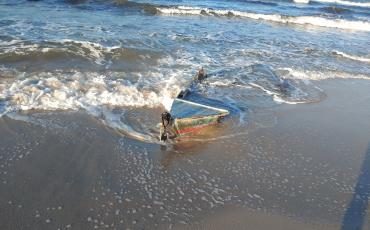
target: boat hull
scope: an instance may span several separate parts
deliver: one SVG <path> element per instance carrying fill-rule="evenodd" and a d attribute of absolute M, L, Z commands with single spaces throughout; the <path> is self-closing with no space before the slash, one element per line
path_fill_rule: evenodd
<path fill-rule="evenodd" d="M 221 115 L 217 115 L 200 117 L 184 118 L 178 118 L 174 119 L 170 127 L 167 128 L 167 134 L 168 133 L 176 134 L 172 137 L 175 138 L 187 135 L 194 133 L 196 133 L 207 127 L 214 125 L 220 122 L 223 117 L 227 115 L 228 114 L 223 114 Z M 165 133 L 165 129 L 161 123 L 160 125 L 160 139 L 162 140 Z M 170 130 L 169 132 L 168 130 L 169 128 Z"/>

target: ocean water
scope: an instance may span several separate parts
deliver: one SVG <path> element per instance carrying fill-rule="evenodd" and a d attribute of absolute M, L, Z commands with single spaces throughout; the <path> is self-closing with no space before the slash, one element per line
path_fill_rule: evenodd
<path fill-rule="evenodd" d="M 170 109 L 172 101 L 179 91 L 187 85 L 199 68 L 204 67 L 210 76 L 197 90 L 199 95 L 221 101 L 234 112 L 230 126 L 238 127 L 249 122 L 248 111 L 272 107 L 280 104 L 317 103 L 325 99 L 325 92 L 316 85 L 317 81 L 340 78 L 358 78 L 370 80 L 370 2 L 342 0 L 260 0 L 239 0 L 175 1 L 157 0 L 153 1 L 95 0 L 88 1 L 68 0 L 63 1 L 51 0 L 40 1 L 0 0 L 0 115 L 32 122 L 34 114 L 70 111 L 84 111 L 109 127 L 117 130 L 126 135 L 150 142 L 157 141 L 156 125 L 162 111 Z"/>

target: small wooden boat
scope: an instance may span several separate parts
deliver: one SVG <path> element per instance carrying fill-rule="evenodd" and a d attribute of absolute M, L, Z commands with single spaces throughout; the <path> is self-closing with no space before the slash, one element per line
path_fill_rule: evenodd
<path fill-rule="evenodd" d="M 229 114 L 228 110 L 218 108 L 178 98 L 176 98 L 173 103 L 171 109 L 170 113 L 166 112 L 162 114 L 162 121 L 160 131 L 160 140 L 172 139 L 180 136 L 196 132 L 203 128 L 220 122 L 221 119 Z"/>

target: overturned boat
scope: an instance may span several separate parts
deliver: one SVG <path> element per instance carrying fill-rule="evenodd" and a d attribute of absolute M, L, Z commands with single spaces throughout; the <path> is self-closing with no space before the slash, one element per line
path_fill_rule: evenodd
<path fill-rule="evenodd" d="M 168 139 L 172 139 L 199 131 L 205 127 L 219 123 L 225 116 L 229 115 L 229 111 L 225 109 L 215 107 L 208 105 L 203 104 L 192 101 L 186 99 L 186 95 L 191 93 L 192 88 L 194 88 L 195 84 L 202 83 L 200 82 L 208 76 L 204 74 L 204 69 L 201 69 L 196 77 L 192 81 L 190 85 L 187 89 L 181 91 L 178 96 L 174 100 L 170 112 L 164 112 L 161 117 L 162 121 L 160 125 L 160 140 L 164 141 Z"/>

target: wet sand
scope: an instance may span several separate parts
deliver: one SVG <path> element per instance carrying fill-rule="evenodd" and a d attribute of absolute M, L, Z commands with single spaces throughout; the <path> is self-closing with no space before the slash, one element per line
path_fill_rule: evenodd
<path fill-rule="evenodd" d="M 327 98 L 319 103 L 292 105 L 281 105 L 259 111 L 250 111 L 247 126 L 238 128 L 243 134 L 218 139 L 214 136 L 205 140 L 164 146 L 132 140 L 107 127 L 82 112 L 60 112 L 32 115 L 32 122 L 26 122 L 5 117 L 0 119 L 0 229 L 165 229 L 169 228 L 178 229 L 340 229 L 351 229 L 350 223 L 363 229 L 370 228 L 367 198 L 369 193 L 367 175 L 370 134 L 370 82 L 362 80 L 326 80 L 316 83 L 327 93 Z M 212 130 L 221 135 L 228 127 L 227 123 Z"/>
<path fill-rule="evenodd" d="M 235 206 L 219 209 L 211 214 L 205 216 L 199 229 L 345 229 L 370 229 L 370 217 L 368 199 L 370 192 L 370 132 L 370 124 L 369 120 L 370 110 L 369 82 L 358 80 L 354 81 L 346 80 L 327 80 L 319 83 L 328 96 L 323 102 L 304 105 L 282 105 L 272 111 L 276 116 L 275 126 L 256 130 L 239 142 L 243 149 L 237 158 L 243 155 L 248 159 L 242 159 L 236 164 L 245 165 L 251 165 L 252 170 L 248 173 L 238 170 L 241 177 L 238 182 L 238 175 L 234 174 L 234 182 L 239 186 L 241 195 L 245 188 L 250 194 L 257 193 L 264 199 L 254 209 L 240 208 Z M 229 150 L 225 159 L 231 155 L 236 154 L 237 150 Z M 243 144 L 248 145 L 246 149 Z"/>

